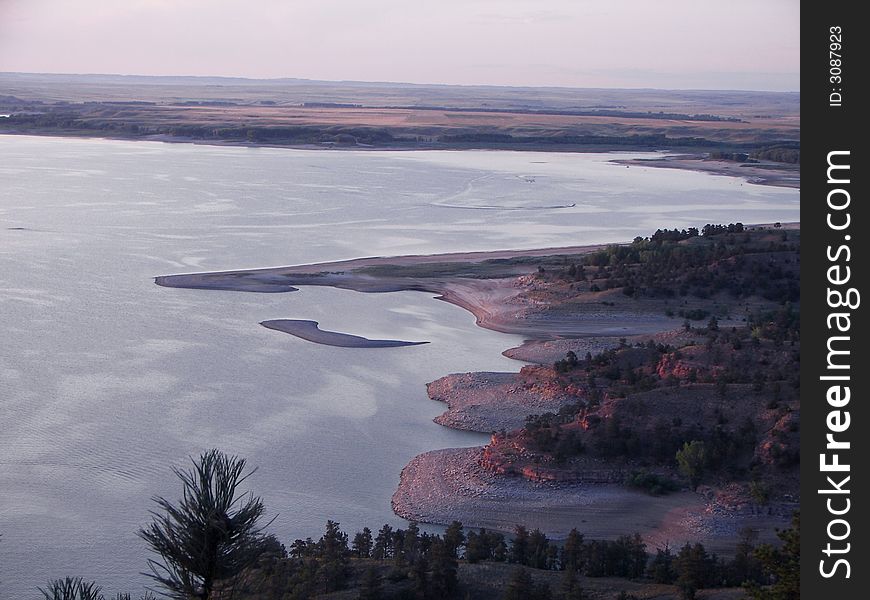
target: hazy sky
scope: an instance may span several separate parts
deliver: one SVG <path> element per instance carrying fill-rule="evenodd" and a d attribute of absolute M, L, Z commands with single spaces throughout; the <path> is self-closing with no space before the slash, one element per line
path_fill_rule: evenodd
<path fill-rule="evenodd" d="M 799 0 L 0 0 L 0 71 L 166 75 L 217 75 L 261 78 L 290 77 L 313 79 L 539 86 L 799 90 Z"/>

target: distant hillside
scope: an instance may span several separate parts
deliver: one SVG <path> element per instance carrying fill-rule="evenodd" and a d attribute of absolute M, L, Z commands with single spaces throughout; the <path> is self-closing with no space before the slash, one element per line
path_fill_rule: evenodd
<path fill-rule="evenodd" d="M 0 95 L 13 95 L 25 100 L 49 102 L 65 101 L 70 102 L 141 100 L 161 103 L 182 100 L 232 100 L 240 103 L 273 102 L 277 104 L 302 104 L 308 102 L 348 103 L 369 106 L 399 105 L 406 106 L 439 106 L 500 109 L 526 109 L 589 110 L 693 114 L 709 113 L 730 117 L 799 117 L 800 93 L 737 91 L 623 89 L 434 85 L 383 82 L 325 81 L 286 78 L 278 79 L 254 79 L 222 77 L 107 75 L 96 74 L 79 75 L 0 72 Z"/>
<path fill-rule="evenodd" d="M 10 114 L 0 122 L 0 133 L 89 136 L 272 145 L 324 145 L 420 148 L 513 148 L 556 150 L 659 149 L 668 148 L 717 152 L 723 155 L 750 154 L 766 147 L 792 147 L 799 142 L 799 93 L 724 91 L 684 91 L 625 89 L 538 88 L 315 81 L 290 79 L 256 80 L 236 78 L 0 73 L 0 114 Z"/>

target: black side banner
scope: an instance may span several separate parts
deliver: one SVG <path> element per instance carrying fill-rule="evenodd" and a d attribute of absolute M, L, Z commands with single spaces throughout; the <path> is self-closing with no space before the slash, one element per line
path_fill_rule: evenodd
<path fill-rule="evenodd" d="M 840 600 L 867 598 L 870 573 L 867 551 L 870 535 L 866 529 L 868 505 L 867 439 L 870 434 L 870 418 L 865 403 L 870 372 L 860 350 L 868 341 L 865 300 L 868 247 L 865 230 L 870 224 L 865 205 L 866 182 L 870 175 L 867 152 L 860 138 L 868 128 L 863 113 L 869 104 L 862 80 L 868 65 L 867 25 L 858 13 L 859 3 L 814 3 L 802 3 L 801 48 L 802 144 L 801 203 L 802 238 L 801 261 L 802 340 L 801 395 L 801 594 L 807 599 L 828 598 Z"/>

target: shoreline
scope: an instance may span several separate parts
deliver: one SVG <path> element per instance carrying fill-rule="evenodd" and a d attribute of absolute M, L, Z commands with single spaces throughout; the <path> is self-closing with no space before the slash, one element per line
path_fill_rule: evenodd
<path fill-rule="evenodd" d="M 566 336 L 566 322 L 556 319 L 524 319 L 519 314 L 533 307 L 519 302 L 517 298 L 521 291 L 514 278 L 530 270 L 527 263 L 489 265 L 490 279 L 457 276 L 450 272 L 450 265 L 467 263 L 478 264 L 515 258 L 528 258 L 584 254 L 605 248 L 603 244 L 523 250 L 510 250 L 362 258 L 291 266 L 158 276 L 153 279 L 161 287 L 270 293 L 292 292 L 305 285 L 334 287 L 368 293 L 418 291 L 434 294 L 439 299 L 463 308 L 474 315 L 478 326 L 496 331 L 527 336 L 531 339 L 554 339 Z M 622 317 L 616 314 L 603 323 L 575 323 L 567 334 L 588 335 L 600 333 L 602 329 L 620 328 L 617 333 L 633 332 L 631 327 L 617 325 Z M 634 327 L 642 333 L 652 325 L 638 319 Z M 382 274 L 381 270 L 400 272 L 394 275 Z"/>
<path fill-rule="evenodd" d="M 220 147 L 291 149 L 295 150 L 372 151 L 447 151 L 478 150 L 600 154 L 612 152 L 632 153 L 637 152 L 648 153 L 663 152 L 686 153 L 691 147 L 655 147 L 650 144 L 621 144 L 610 142 L 598 144 L 548 144 L 537 142 L 519 142 L 511 144 L 454 142 L 413 142 L 386 144 L 377 146 L 363 143 L 351 144 L 329 143 L 275 143 L 237 139 L 204 139 L 166 134 L 132 135 L 101 135 L 87 131 L 73 131 L 65 130 L 48 132 L 0 130 L 0 135 L 17 136 L 50 137 L 64 139 L 88 139 L 175 144 L 187 144 Z"/>
<path fill-rule="evenodd" d="M 790 519 L 788 507 L 778 507 L 777 514 L 730 514 L 720 510 L 701 492 L 680 491 L 666 495 L 654 496 L 613 483 L 612 467 L 606 466 L 601 474 L 590 472 L 588 480 L 574 483 L 533 482 L 518 476 L 496 475 L 480 466 L 481 448 L 455 448 L 430 451 L 417 456 L 401 471 L 399 486 L 391 501 L 394 512 L 405 519 L 446 524 L 455 519 L 468 528 L 487 528 L 509 533 L 520 523 L 530 529 L 538 528 L 551 537 L 562 540 L 575 527 L 589 539 L 610 539 L 639 532 L 650 548 L 678 548 L 687 542 L 702 541 L 707 549 L 722 554 L 733 554 L 740 528 L 747 526 L 758 527 L 760 543 L 776 541 L 774 527 L 787 527 Z"/>
<path fill-rule="evenodd" d="M 739 163 L 710 159 L 707 152 L 697 152 L 690 148 L 670 147 L 654 147 L 647 144 L 568 144 L 550 145 L 538 143 L 516 144 L 423 143 L 396 144 L 380 146 L 361 144 L 352 145 L 332 144 L 282 144 L 241 140 L 203 140 L 190 137 L 161 134 L 146 136 L 120 135 L 110 136 L 71 132 L 0 131 L 0 135 L 17 136 L 48 137 L 62 139 L 73 139 L 163 143 L 168 144 L 186 144 L 219 147 L 288 149 L 292 150 L 390 152 L 487 150 L 493 151 L 594 154 L 621 153 L 646 153 L 667 152 L 674 156 L 652 159 L 616 159 L 609 162 L 630 166 L 679 169 L 711 174 L 743 178 L 750 184 L 800 189 L 800 166 L 775 163 L 757 165 L 749 164 L 744 167 Z M 742 167 L 750 171 L 739 172 Z"/>
<path fill-rule="evenodd" d="M 432 420 L 437 424 L 454 429 L 490 434 L 502 430 L 512 430 L 523 426 L 528 415 L 555 412 L 563 405 L 572 401 L 571 397 L 561 394 L 553 396 L 542 395 L 533 382 L 521 373 L 505 372 L 471 372 L 447 375 L 427 384 L 427 393 L 430 399 L 446 403 L 449 409 Z"/>
<path fill-rule="evenodd" d="M 610 346 L 613 340 L 640 335 L 652 335 L 673 329 L 679 325 L 679 320 L 663 315 L 655 305 L 629 301 L 620 294 L 603 292 L 568 310 L 551 310 L 541 301 L 524 297 L 523 293 L 535 288 L 528 273 L 538 264 L 532 259 L 572 258 L 621 244 L 589 244 L 591 245 L 514 250 L 479 251 L 384 257 L 370 257 L 286 266 L 154 276 L 154 282 L 161 287 L 267 293 L 295 292 L 304 286 L 323 286 L 369 293 L 416 291 L 432 294 L 438 299 L 455 305 L 474 314 L 477 326 L 499 332 L 524 336 L 529 343 L 570 339 L 602 340 L 598 347 Z M 505 349 L 506 356 L 523 361 L 524 347 Z M 791 228 L 799 225 L 787 223 L 783 228 Z M 583 319 L 577 319 L 579 309 Z"/>
<path fill-rule="evenodd" d="M 628 166 L 663 168 L 693 171 L 718 176 L 725 176 L 742 178 L 750 184 L 800 189 L 800 164 L 794 165 L 783 163 L 741 163 L 718 159 L 712 159 L 700 154 L 678 155 L 646 159 L 618 159 L 611 162 Z"/>
<path fill-rule="evenodd" d="M 523 427 L 526 415 L 558 411 L 561 406 L 577 401 L 570 389 L 567 397 L 546 376 L 553 361 L 568 351 L 597 353 L 630 340 L 676 342 L 690 334 L 681 330 L 679 319 L 662 315 L 660 306 L 627 297 L 616 289 L 587 294 L 586 299 L 565 304 L 550 296 L 529 273 L 540 264 L 559 269 L 572 257 L 603 249 L 605 244 L 556 248 L 363 258 L 283 267 L 160 276 L 154 282 L 165 287 L 270 292 L 295 291 L 306 285 L 327 286 L 369 293 L 423 291 L 472 312 L 479 327 L 525 336 L 526 342 L 503 352 L 505 356 L 533 364 L 513 373 L 463 373 L 447 375 L 427 384 L 429 398 L 447 403 L 447 410 L 433 420 L 443 426 L 486 433 Z M 774 527 L 787 527 L 793 504 L 784 503 L 761 514 L 757 506 L 722 504 L 712 489 L 706 495 L 685 491 L 655 497 L 622 485 L 624 464 L 590 463 L 590 469 L 582 471 L 581 481 L 541 482 L 484 468 L 480 461 L 484 447 L 435 450 L 415 456 L 402 471 L 391 505 L 399 517 L 441 525 L 457 519 L 468 527 L 486 527 L 511 532 L 516 524 L 539 528 L 549 536 L 559 537 L 575 526 L 591 537 L 611 538 L 640 531 L 651 546 L 681 541 L 701 541 L 720 552 L 733 552 L 741 526 L 760 528 L 761 539 L 775 540 Z M 783 229 L 799 228 L 799 224 L 785 223 Z"/>

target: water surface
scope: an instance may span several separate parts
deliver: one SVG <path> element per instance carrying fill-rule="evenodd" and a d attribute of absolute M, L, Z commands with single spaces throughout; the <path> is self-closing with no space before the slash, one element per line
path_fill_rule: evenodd
<path fill-rule="evenodd" d="M 426 399 L 424 383 L 453 371 L 518 369 L 499 353 L 521 339 L 476 328 L 471 314 L 421 293 L 367 294 L 311 286 L 290 294 L 260 294 L 159 288 L 151 278 L 168 273 L 285 265 L 379 255 L 554 246 L 628 240 L 661 227 L 701 226 L 708 222 L 798 221 L 798 192 L 684 171 L 617 166 L 607 160 L 640 155 L 564 154 L 493 151 L 437 152 L 373 152 L 214 147 L 137 142 L 0 136 L 0 313 L 3 329 L 0 351 L 0 597 L 36 598 L 35 586 L 68 575 L 98 580 L 108 594 L 143 591 L 147 552 L 135 531 L 147 522 L 153 494 L 176 498 L 180 490 L 169 466 L 184 466 L 185 457 L 215 446 L 244 456 L 260 471 L 249 481 L 276 519 L 272 528 L 283 542 L 320 533 L 326 518 L 338 520 L 346 530 L 402 523 L 388 508 L 401 467 L 417 453 L 436 448 L 480 444 L 486 436 L 444 429 L 430 422 L 445 406 Z M 326 329 L 377 339 L 426 340 L 431 344 L 403 348 L 355 349 L 313 344 L 257 325 L 268 319 L 309 319 Z"/>

